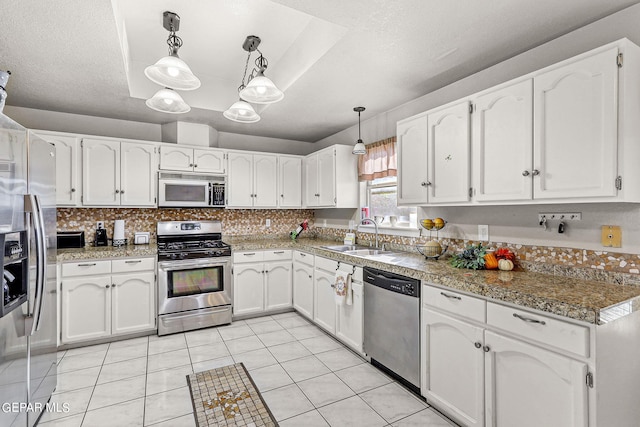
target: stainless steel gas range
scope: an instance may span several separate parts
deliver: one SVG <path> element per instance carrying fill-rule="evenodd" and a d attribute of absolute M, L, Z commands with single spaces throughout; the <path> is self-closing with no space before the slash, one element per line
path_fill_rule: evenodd
<path fill-rule="evenodd" d="M 220 221 L 170 221 L 157 223 L 158 259 L 158 335 L 163 335 L 218 325 L 231 323 L 232 315 L 231 247 L 222 241 L 222 229 Z"/>

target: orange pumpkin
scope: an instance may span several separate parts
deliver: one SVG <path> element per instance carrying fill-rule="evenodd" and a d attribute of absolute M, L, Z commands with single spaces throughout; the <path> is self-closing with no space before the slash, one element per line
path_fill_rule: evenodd
<path fill-rule="evenodd" d="M 497 269 L 498 267 L 498 261 L 494 253 L 490 251 L 490 253 L 485 254 L 484 258 L 485 262 L 485 268 L 489 270 Z"/>

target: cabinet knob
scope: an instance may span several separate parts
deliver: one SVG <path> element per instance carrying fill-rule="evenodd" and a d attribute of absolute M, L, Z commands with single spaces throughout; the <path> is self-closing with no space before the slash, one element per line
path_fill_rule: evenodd
<path fill-rule="evenodd" d="M 431 182 L 427 181 L 423 182 L 422 181 L 421 186 L 425 187 L 423 186 L 427 186 L 431 185 Z"/>
<path fill-rule="evenodd" d="M 284 194 L 281 194 L 280 197 L 283 198 L 284 198 Z"/>
<path fill-rule="evenodd" d="M 199 166 L 196 164 L 195 163 L 193 167 L 196 168 Z"/>
<path fill-rule="evenodd" d="M 484 346 L 483 349 L 484 352 L 488 352 L 490 351 L 490 347 L 488 346 Z"/>
<path fill-rule="evenodd" d="M 76 191 L 76 189 L 75 188 L 71 188 L 71 191 L 72 193 Z"/>
<path fill-rule="evenodd" d="M 106 285 L 105 288 L 110 288 L 110 285 Z"/>
<path fill-rule="evenodd" d="M 120 190 L 120 193 L 123 194 L 124 194 L 124 190 Z"/>
<path fill-rule="evenodd" d="M 540 173 L 540 171 L 536 169 L 535 168 L 532 172 L 533 177 L 534 176 L 538 176 Z"/>
<path fill-rule="evenodd" d="M 117 189 L 115 191 L 116 194 L 119 194 L 120 191 Z"/>
<path fill-rule="evenodd" d="M 482 346 L 481 342 L 475 342 L 474 345 L 476 348 L 480 349 Z"/>
<path fill-rule="evenodd" d="M 312 275 L 309 275 L 310 280 L 312 277 Z"/>
<path fill-rule="evenodd" d="M 189 167 L 193 167 L 194 165 L 195 164 L 191 163 L 190 162 Z"/>
<path fill-rule="evenodd" d="M 528 170 L 524 170 L 522 173 L 522 176 L 526 176 L 525 177 L 530 175 L 530 172 Z"/>

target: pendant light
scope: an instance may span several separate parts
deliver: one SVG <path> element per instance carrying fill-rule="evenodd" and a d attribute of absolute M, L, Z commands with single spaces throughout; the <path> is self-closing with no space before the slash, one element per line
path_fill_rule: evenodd
<path fill-rule="evenodd" d="M 178 51 L 182 44 L 182 39 L 174 33 L 179 30 L 180 17 L 173 12 L 165 11 L 163 14 L 163 27 L 169 31 L 169 36 L 167 40 L 169 47 L 169 55 L 160 59 L 153 65 L 146 67 L 144 71 L 145 75 L 153 82 L 162 86 L 179 90 L 193 90 L 199 88 L 201 84 L 200 80 L 194 75 L 190 68 L 178 55 Z"/>
<path fill-rule="evenodd" d="M 367 154 L 366 153 L 366 149 L 364 144 L 361 138 L 361 125 L 360 118 L 361 112 L 365 110 L 365 107 L 354 107 L 353 111 L 358 112 L 358 139 L 353 149 L 352 154 L 357 155 Z"/>
<path fill-rule="evenodd" d="M 268 61 L 258 49 L 261 39 L 256 36 L 248 36 L 243 45 L 243 49 L 249 52 L 249 58 L 253 51 L 257 51 L 260 55 L 255 61 L 256 68 L 254 68 L 248 77 L 246 86 L 244 86 L 244 77 L 246 76 L 247 66 L 245 66 L 245 76 L 243 76 L 243 87 L 239 89 L 239 94 L 242 99 L 248 102 L 260 104 L 269 104 L 277 102 L 284 98 L 284 93 L 278 89 L 274 83 L 268 78 L 263 75 L 268 66 Z"/>
<path fill-rule="evenodd" d="M 231 105 L 227 110 L 223 112 L 223 116 L 229 120 L 241 123 L 257 123 L 261 118 L 252 106 L 241 98 Z M 242 46 L 244 50 L 248 52 L 245 68 L 241 84 L 238 88 L 238 92 L 241 92 L 245 87 L 245 79 L 248 67 L 249 60 L 252 52 L 256 50 L 261 41 L 260 37 L 254 36 L 247 36 Z"/>
<path fill-rule="evenodd" d="M 154 96 L 146 101 L 146 105 L 150 108 L 157 111 L 173 114 L 187 113 L 191 110 L 190 106 L 185 102 L 179 94 L 170 88 L 164 88 L 155 93 Z"/>

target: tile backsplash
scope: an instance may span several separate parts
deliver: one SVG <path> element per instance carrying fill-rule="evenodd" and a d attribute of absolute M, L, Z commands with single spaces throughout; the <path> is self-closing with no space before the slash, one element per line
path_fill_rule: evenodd
<path fill-rule="evenodd" d="M 271 236 L 276 237 L 286 236 L 306 219 L 313 225 L 313 211 L 303 209 L 281 210 L 222 209 L 216 208 L 165 208 L 161 209 L 151 208 L 57 208 L 57 225 L 58 231 L 85 231 L 87 245 L 93 245 L 97 221 L 104 221 L 108 237 L 112 238 L 115 219 L 123 219 L 125 223 L 125 237 L 132 243 L 135 231 L 145 231 L 151 233 L 151 239 L 156 240 L 156 225 L 157 221 L 182 220 L 221 220 L 223 228 L 223 236 L 259 235 L 263 237 Z M 266 227 L 265 223 L 268 218 L 271 222 L 270 227 Z"/>

